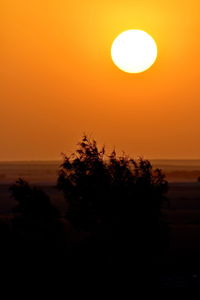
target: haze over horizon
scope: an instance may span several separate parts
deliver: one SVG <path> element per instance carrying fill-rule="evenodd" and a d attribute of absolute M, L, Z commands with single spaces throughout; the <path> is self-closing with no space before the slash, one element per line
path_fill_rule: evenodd
<path fill-rule="evenodd" d="M 0 57 L 1 68 L 0 79 L 0 100 L 1 104 L 0 117 L 0 161 L 61 160 L 60 152 L 72 153 L 84 132 L 92 136 L 100 145 L 105 144 L 108 148 L 108 153 L 114 146 L 120 154 L 121 150 L 134 157 L 141 156 L 151 159 L 195 159 L 200 158 L 200 120 L 199 116 L 200 108 L 200 61 L 199 57 L 200 49 L 200 23 L 199 14 L 200 4 L 198 0 L 184 1 L 177 0 L 161 1 L 155 0 L 151 1 L 143 0 L 139 1 L 121 0 L 83 1 L 79 0 L 71 1 L 60 0 L 56 1 L 22 0 L 3 0 L 0 12 L 0 34 L 1 38 Z M 154 66 L 145 72 L 137 75 L 126 74 L 116 68 L 111 59 L 110 50 L 113 41 L 121 31 L 138 28 L 147 32 L 154 38 L 158 46 L 158 58 Z"/>

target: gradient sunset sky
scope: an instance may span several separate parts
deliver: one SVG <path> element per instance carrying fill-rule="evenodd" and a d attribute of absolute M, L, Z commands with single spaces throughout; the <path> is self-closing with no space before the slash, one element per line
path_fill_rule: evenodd
<path fill-rule="evenodd" d="M 83 0 L 63 1 L 65 0 L 2 0 L 0 10 L 0 104 L 0 160 L 42 160 L 59 159 L 61 152 L 71 152 L 84 132 L 95 138 L 100 145 L 105 144 L 109 150 L 113 147 L 135 157 L 141 155 L 147 158 L 200 158 L 200 20 L 199 15 L 200 1 L 170 0 L 166 1 L 158 0 L 122 0 L 103 0 L 99 1 Z M 130 74 L 120 71 L 111 61 L 110 50 L 113 41 L 118 34 L 127 29 L 140 29 L 146 31 L 156 40 L 158 48 L 158 58 L 155 64 L 146 72 L 138 74 Z"/>

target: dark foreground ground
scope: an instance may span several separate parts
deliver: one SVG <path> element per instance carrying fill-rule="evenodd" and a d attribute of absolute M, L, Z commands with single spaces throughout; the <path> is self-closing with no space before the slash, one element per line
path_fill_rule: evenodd
<path fill-rule="evenodd" d="M 169 248 L 158 260 L 160 271 L 160 275 L 161 287 L 174 288 L 172 287 L 189 288 L 200 288 L 200 183 L 171 183 L 169 191 L 167 196 L 169 201 L 169 207 L 163 211 L 165 215 L 170 231 L 170 243 Z"/>
<path fill-rule="evenodd" d="M 169 247 L 160 257 L 156 257 L 154 262 L 155 268 L 159 269 L 159 284 L 161 288 L 200 288 L 200 183 L 170 183 L 170 188 L 167 196 L 169 201 L 168 205 L 164 208 L 163 212 L 165 219 L 169 226 L 169 230 L 170 242 Z M 10 196 L 8 189 L 9 185 L 3 183 L 0 187 L 0 213 L 2 218 L 9 218 L 11 210 L 15 204 L 14 200 Z M 61 193 L 59 193 L 55 187 L 51 185 L 43 185 L 42 187 L 45 192 L 49 194 L 52 200 L 63 214 L 66 208 L 65 202 Z"/>

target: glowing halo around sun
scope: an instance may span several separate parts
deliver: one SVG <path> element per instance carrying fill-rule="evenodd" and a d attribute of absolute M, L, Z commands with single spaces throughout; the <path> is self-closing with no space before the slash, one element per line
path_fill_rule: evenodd
<path fill-rule="evenodd" d="M 120 69 L 125 72 L 130 73 L 138 73 L 143 72 L 148 69 L 153 65 L 156 60 L 158 51 L 157 50 L 157 46 L 154 40 L 149 34 L 144 31 L 140 30 L 133 29 L 129 30 L 123 32 L 117 36 L 112 45 L 111 49 L 111 53 L 112 59 L 115 65 Z"/>

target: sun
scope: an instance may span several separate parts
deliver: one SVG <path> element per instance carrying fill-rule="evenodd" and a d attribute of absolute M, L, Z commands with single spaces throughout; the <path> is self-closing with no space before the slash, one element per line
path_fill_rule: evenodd
<path fill-rule="evenodd" d="M 144 31 L 140 30 L 133 29 L 129 30 L 123 32 L 117 36 L 112 45 L 111 49 L 111 53 L 112 59 L 115 65 L 120 69 L 125 72 L 130 73 L 138 73 L 143 72 L 151 67 L 154 63 L 157 57 L 157 46 L 155 41 L 149 34 Z"/>

